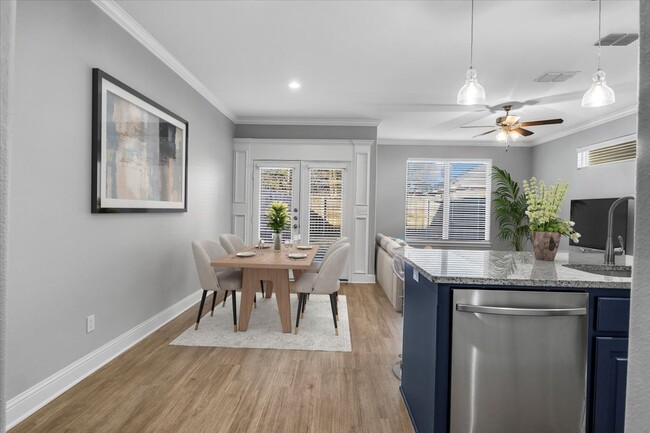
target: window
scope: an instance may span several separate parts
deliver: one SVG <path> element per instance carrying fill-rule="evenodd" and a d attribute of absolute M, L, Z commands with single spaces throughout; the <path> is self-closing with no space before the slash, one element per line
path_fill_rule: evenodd
<path fill-rule="evenodd" d="M 258 217 L 258 228 L 257 239 L 262 239 L 268 242 L 273 239 L 273 233 L 267 225 L 268 219 L 266 214 L 272 202 L 282 202 L 286 203 L 291 211 L 293 204 L 293 191 L 294 169 L 286 168 L 260 167 L 259 172 Z M 284 230 L 282 233 L 282 241 L 291 240 L 291 230 Z"/>
<path fill-rule="evenodd" d="M 578 149 L 577 154 L 577 168 L 582 169 L 593 166 L 625 161 L 636 159 L 637 145 L 636 140 L 633 136 L 629 136 L 606 142 L 584 147 Z"/>
<path fill-rule="evenodd" d="M 470 161 L 436 160 L 407 160 L 405 238 L 408 243 L 427 243 L 451 241 L 477 241 L 482 242 L 490 240 L 491 161 L 482 160 Z"/>
<path fill-rule="evenodd" d="M 318 244 L 325 247 L 319 249 L 316 258 L 321 259 L 331 244 L 342 236 L 343 208 L 343 178 L 344 170 L 336 168 L 310 168 L 309 173 L 309 209 L 308 244 Z"/>

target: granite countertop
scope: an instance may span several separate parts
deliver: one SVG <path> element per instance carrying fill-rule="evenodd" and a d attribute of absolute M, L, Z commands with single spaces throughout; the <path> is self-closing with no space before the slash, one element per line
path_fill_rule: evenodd
<path fill-rule="evenodd" d="M 591 265 L 595 268 L 606 268 L 603 264 L 603 255 L 591 253 L 558 253 L 554 262 L 537 261 L 531 252 L 520 252 L 477 250 L 425 249 L 409 247 L 394 250 L 426 278 L 435 283 L 457 284 L 504 285 L 580 288 L 612 288 L 631 289 L 631 278 L 616 277 L 599 275 L 565 267 L 564 264 L 580 264 Z M 632 266 L 632 256 L 618 256 L 616 260 L 616 266 Z"/>

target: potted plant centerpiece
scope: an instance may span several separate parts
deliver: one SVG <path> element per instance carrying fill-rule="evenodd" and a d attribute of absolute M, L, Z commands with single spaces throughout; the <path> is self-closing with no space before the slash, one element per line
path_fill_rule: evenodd
<path fill-rule="evenodd" d="M 290 221 L 287 204 L 283 202 L 272 202 L 267 213 L 267 218 L 268 220 L 267 225 L 273 232 L 274 251 L 278 252 L 281 251 L 281 232 L 286 228 L 288 228 Z"/>
<path fill-rule="evenodd" d="M 580 236 L 573 228 L 574 222 L 561 219 L 559 215 L 560 209 L 569 185 L 560 180 L 554 185 L 547 187 L 543 181 L 539 181 L 533 176 L 529 181 L 523 180 L 524 192 L 527 203 L 526 215 L 528 216 L 530 230 L 532 235 L 534 254 L 537 260 L 554 261 L 562 235 L 569 237 L 573 242 L 577 243 Z"/>

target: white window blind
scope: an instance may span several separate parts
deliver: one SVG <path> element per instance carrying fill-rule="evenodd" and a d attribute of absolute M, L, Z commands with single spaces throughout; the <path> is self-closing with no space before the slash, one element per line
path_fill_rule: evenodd
<path fill-rule="evenodd" d="M 282 202 L 286 203 L 290 212 L 293 207 L 293 186 L 294 168 L 281 168 L 259 167 L 259 174 L 258 194 L 259 200 L 258 207 L 259 211 L 258 218 L 258 230 L 257 239 L 262 239 L 268 242 L 272 241 L 273 237 L 273 232 L 267 225 L 268 219 L 266 215 L 272 202 Z M 291 239 L 291 230 L 283 230 L 282 235 L 283 241 Z"/>
<path fill-rule="evenodd" d="M 315 168 L 309 168 L 309 215 L 308 242 L 322 245 L 315 257 L 320 260 L 332 243 L 342 236 L 343 231 L 343 179 L 344 173 L 343 169 Z"/>
<path fill-rule="evenodd" d="M 489 241 L 490 233 L 491 161 L 414 160 L 407 160 L 407 167 L 405 239 L 408 243 L 428 243 L 440 241 Z"/>
<path fill-rule="evenodd" d="M 593 166 L 636 159 L 637 151 L 637 145 L 636 140 L 626 140 L 616 143 L 609 142 L 587 147 L 579 148 L 577 154 L 577 168 L 581 169 Z"/>

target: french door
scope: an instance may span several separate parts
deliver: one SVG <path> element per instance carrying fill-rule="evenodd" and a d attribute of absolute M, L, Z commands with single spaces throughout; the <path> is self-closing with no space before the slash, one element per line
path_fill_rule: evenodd
<path fill-rule="evenodd" d="M 253 209 L 253 241 L 260 239 L 270 242 L 272 238 L 272 231 L 266 226 L 267 220 L 266 213 L 271 203 L 277 201 L 285 202 L 290 210 L 291 230 L 285 230 L 282 235 L 283 241 L 300 239 L 301 243 L 317 244 L 321 245 L 316 257 L 317 261 L 322 259 L 328 247 L 337 239 L 347 235 L 349 212 L 347 196 L 347 175 L 349 168 L 347 163 L 331 162 L 285 161 L 254 161 Z M 343 278 L 348 278 L 346 270 Z"/>

